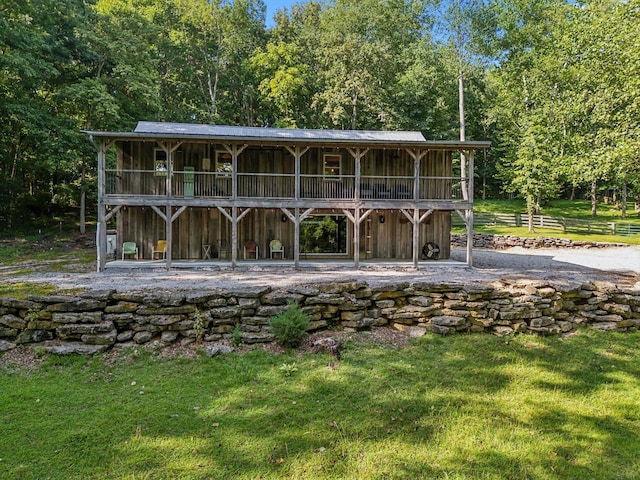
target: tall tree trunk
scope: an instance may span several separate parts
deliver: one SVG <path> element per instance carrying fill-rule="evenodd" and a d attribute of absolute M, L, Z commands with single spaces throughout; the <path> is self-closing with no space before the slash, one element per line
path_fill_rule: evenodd
<path fill-rule="evenodd" d="M 458 73 L 459 106 L 460 139 L 460 141 L 466 141 L 465 122 L 464 93 L 464 72 L 460 69 Z M 466 176 L 467 167 L 466 154 L 462 151 L 460 152 L 461 170 L 461 188 L 464 201 L 465 200 L 469 200 L 468 195 Z M 469 172 L 469 176 L 471 176 L 471 172 Z"/>
<path fill-rule="evenodd" d="M 591 198 L 591 215 L 596 218 L 597 212 L 597 182 L 596 180 L 592 180 L 591 186 L 591 190 L 590 194 Z"/>
<path fill-rule="evenodd" d="M 624 219 L 628 218 L 627 217 L 627 184 L 626 180 L 623 180 L 621 190 L 621 217 Z"/>
<path fill-rule="evenodd" d="M 80 233 L 85 235 L 86 229 L 86 187 L 85 183 L 86 169 L 86 160 L 84 157 L 83 160 L 81 175 L 80 196 Z"/>
<path fill-rule="evenodd" d="M 533 233 L 535 232 L 533 219 L 535 206 L 535 198 L 531 195 L 527 195 L 526 202 L 527 213 L 528 219 L 528 232 Z"/>

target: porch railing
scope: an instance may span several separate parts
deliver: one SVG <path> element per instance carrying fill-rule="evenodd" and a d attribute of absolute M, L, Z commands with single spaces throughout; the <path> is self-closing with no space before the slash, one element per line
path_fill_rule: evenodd
<path fill-rule="evenodd" d="M 232 175 L 228 173 L 206 172 L 173 171 L 171 182 L 172 196 L 180 198 L 231 198 L 233 193 Z M 106 170 L 106 195 L 166 196 L 166 173 L 152 170 Z M 291 199 L 295 198 L 295 174 L 237 173 L 237 196 L 243 198 L 264 198 Z M 350 200 L 355 197 L 356 178 L 352 175 L 330 176 L 301 174 L 300 179 L 300 198 L 308 199 Z M 415 185 L 414 178 L 409 176 L 361 176 L 359 184 L 360 197 L 363 201 L 372 200 L 413 200 L 415 196 Z M 463 200 L 462 189 L 462 181 L 460 177 L 419 177 L 418 182 L 419 189 L 418 200 Z"/>
<path fill-rule="evenodd" d="M 263 198 L 295 198 L 295 175 L 291 174 L 284 174 L 238 173 L 238 197 Z"/>

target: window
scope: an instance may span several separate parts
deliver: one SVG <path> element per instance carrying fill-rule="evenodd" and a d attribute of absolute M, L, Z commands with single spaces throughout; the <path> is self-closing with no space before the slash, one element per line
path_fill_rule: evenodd
<path fill-rule="evenodd" d="M 224 176 L 230 176 L 233 171 L 232 159 L 232 155 L 228 152 L 224 151 L 216 151 L 216 173 L 221 174 Z"/>
<path fill-rule="evenodd" d="M 159 148 L 154 148 L 154 154 L 155 176 L 167 176 L 167 155 L 164 150 Z"/>
<path fill-rule="evenodd" d="M 341 164 L 342 156 L 339 154 L 324 154 L 323 159 L 323 175 L 325 180 L 339 180 L 341 173 Z"/>
<path fill-rule="evenodd" d="M 300 227 L 300 244 L 302 253 L 315 254 L 337 254 L 342 255 L 347 254 L 347 244 L 348 222 L 346 216 L 342 215 L 310 215 L 301 222 Z"/>

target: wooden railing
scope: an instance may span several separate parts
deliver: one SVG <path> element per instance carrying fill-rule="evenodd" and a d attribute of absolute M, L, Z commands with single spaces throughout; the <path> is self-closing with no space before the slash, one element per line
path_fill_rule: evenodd
<path fill-rule="evenodd" d="M 173 171 L 171 181 L 171 193 L 174 198 L 231 198 L 233 194 L 233 178 L 230 173 L 208 172 Z M 106 195 L 167 196 L 167 173 L 147 170 L 106 170 Z M 237 198 L 295 199 L 295 174 L 237 173 Z M 300 179 L 300 198 L 309 199 L 351 200 L 355 198 L 356 177 L 351 175 L 330 176 L 301 174 Z M 361 176 L 359 184 L 359 191 L 361 200 L 415 200 L 415 182 L 412 176 Z M 463 200 L 460 177 L 419 177 L 418 182 L 419 189 L 418 200 Z"/>

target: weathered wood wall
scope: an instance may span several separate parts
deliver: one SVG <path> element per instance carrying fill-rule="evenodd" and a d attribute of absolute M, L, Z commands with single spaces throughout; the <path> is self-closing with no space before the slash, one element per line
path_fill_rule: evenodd
<path fill-rule="evenodd" d="M 211 199 L 211 207 L 190 207 L 173 222 L 173 245 L 172 258 L 177 259 L 198 259 L 203 257 L 203 245 L 210 245 L 212 257 L 231 258 L 231 224 L 216 206 L 216 199 Z M 397 259 L 410 260 L 412 256 L 412 225 L 400 211 L 395 209 L 377 209 L 362 223 L 360 235 L 360 255 L 362 259 Z M 285 246 L 286 258 L 293 259 L 294 227 L 290 220 L 282 221 L 283 213 L 278 209 L 252 209 L 238 224 L 238 258 L 243 258 L 242 244 L 247 240 L 255 240 L 258 244 L 261 258 L 269 258 L 269 241 L 279 239 Z M 165 222 L 151 207 L 125 206 L 117 215 L 118 242 L 133 241 L 137 243 L 144 258 L 150 258 L 155 244 L 166 236 Z M 269 147 L 265 148 L 249 147 L 241 154 L 238 161 L 238 171 L 244 173 L 271 173 L 292 175 L 294 171 L 293 156 L 283 148 Z M 413 175 L 413 159 L 402 149 L 371 149 L 361 162 L 362 176 L 371 177 L 396 176 L 409 177 Z M 450 254 L 451 213 L 447 211 L 435 211 L 420 225 L 420 248 L 427 242 L 437 243 L 441 249 L 441 258 L 448 258 Z M 122 142 L 118 151 L 118 169 L 154 170 L 154 149 L 159 147 L 152 142 Z M 203 158 L 210 158 L 209 171 L 216 171 L 215 152 L 225 149 L 220 145 L 202 144 L 182 144 L 175 152 L 173 170 L 182 171 L 186 165 L 194 167 L 197 173 L 203 171 Z M 354 158 L 344 149 L 314 148 L 302 157 L 302 174 L 323 175 L 323 154 L 328 153 L 340 153 L 342 157 L 341 175 L 354 175 Z M 432 177 L 451 176 L 452 152 L 430 151 L 421 163 L 420 175 Z M 434 191 L 438 198 L 448 198 L 447 184 L 440 182 Z M 348 257 L 353 258 L 353 227 L 350 223 Z M 157 206 L 165 213 L 165 206 L 159 201 Z M 159 186 L 164 183 L 161 176 L 156 179 Z M 339 210 L 323 212 L 341 215 Z"/>

